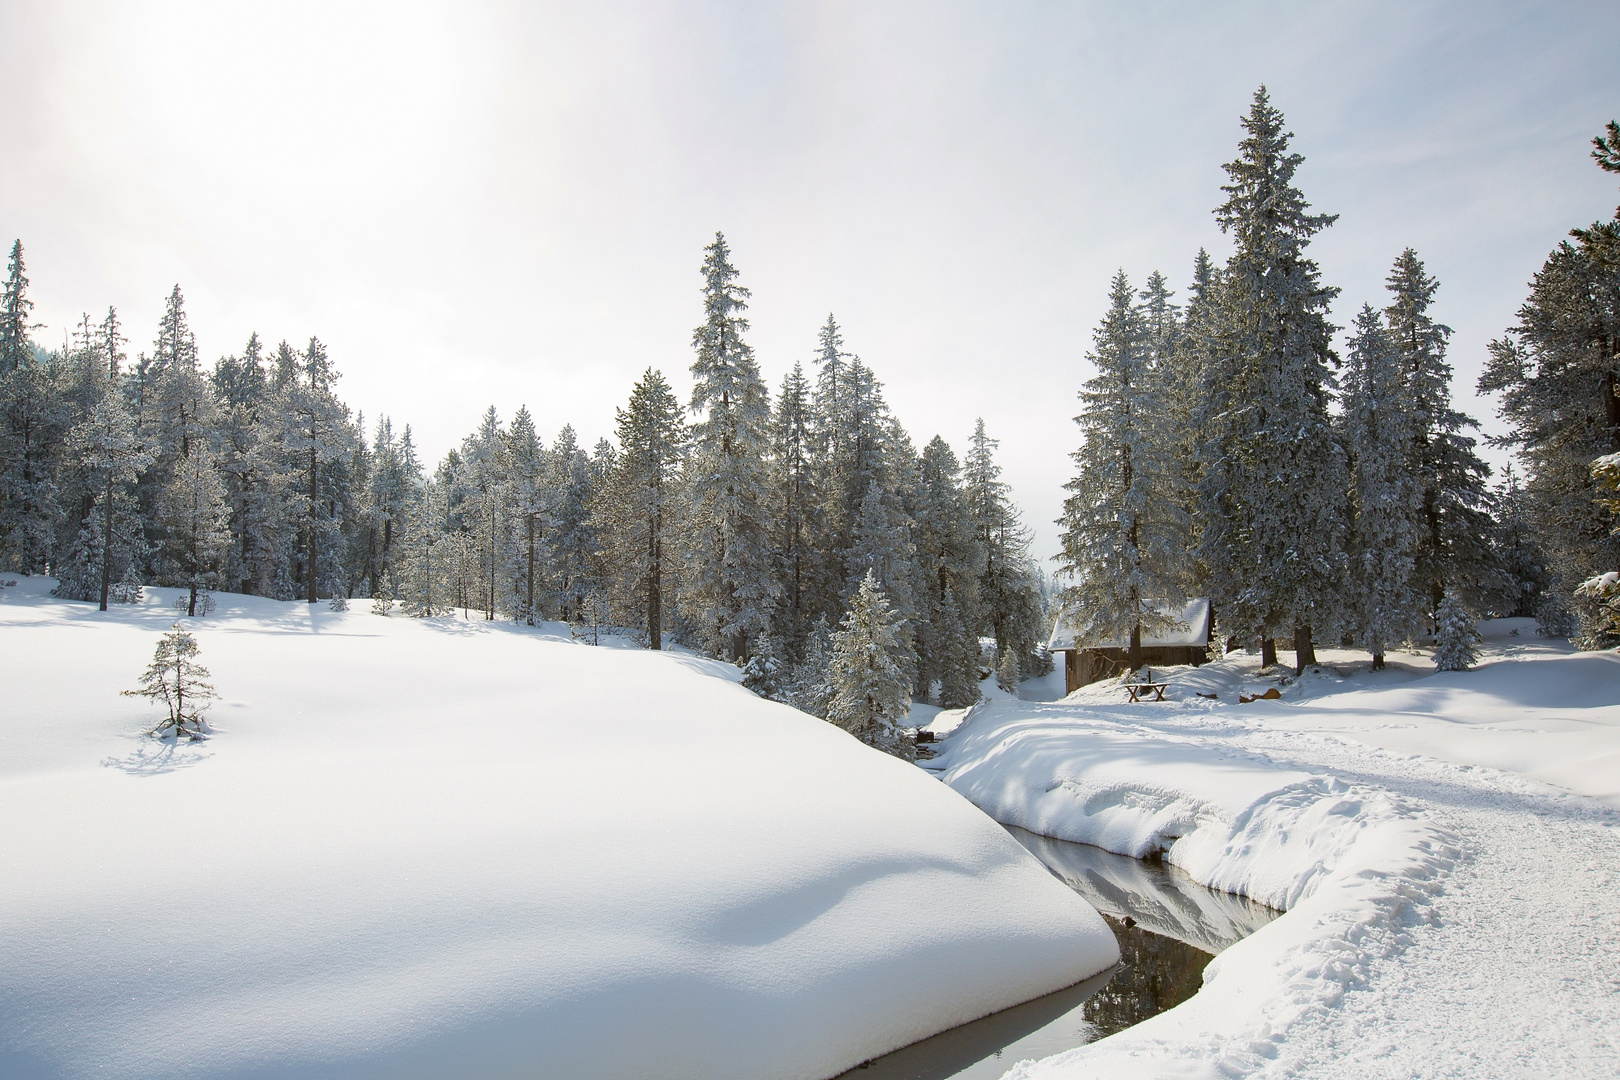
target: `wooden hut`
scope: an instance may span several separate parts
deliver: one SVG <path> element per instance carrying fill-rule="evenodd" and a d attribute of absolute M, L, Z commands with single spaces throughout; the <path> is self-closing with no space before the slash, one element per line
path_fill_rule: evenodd
<path fill-rule="evenodd" d="M 1120 674 L 1128 668 L 1128 640 L 1101 640 L 1087 632 L 1081 613 L 1072 610 L 1063 613 L 1056 619 L 1047 651 L 1063 654 L 1067 693 L 1095 681 Z M 1156 634 L 1144 634 L 1142 645 L 1143 663 L 1149 666 L 1200 665 L 1207 659 L 1212 625 L 1210 602 L 1207 597 L 1189 599 L 1183 606 L 1157 601 L 1149 601 L 1158 613 L 1174 619 L 1177 625 Z"/>

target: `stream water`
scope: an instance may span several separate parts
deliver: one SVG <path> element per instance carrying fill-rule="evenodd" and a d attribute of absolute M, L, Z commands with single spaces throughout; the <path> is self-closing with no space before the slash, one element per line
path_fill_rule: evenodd
<path fill-rule="evenodd" d="M 1013 836 L 1103 915 L 1120 942 L 1121 962 L 1117 966 L 1079 984 L 949 1030 L 848 1071 L 836 1080 L 994 1080 L 1021 1059 L 1046 1057 L 1119 1031 L 1185 1001 L 1200 989 L 1203 969 L 1216 953 L 1265 925 L 1281 913 L 1236 896 L 1208 889 L 1175 867 L 1116 855 L 1094 847 L 1055 840 L 1010 827 Z"/>

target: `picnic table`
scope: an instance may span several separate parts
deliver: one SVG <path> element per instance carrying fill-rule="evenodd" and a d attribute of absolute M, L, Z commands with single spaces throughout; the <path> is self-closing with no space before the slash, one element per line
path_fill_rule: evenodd
<path fill-rule="evenodd" d="M 1131 704 L 1144 700 L 1145 695 L 1151 692 L 1154 695 L 1151 700 L 1156 701 L 1165 701 L 1164 695 L 1168 682 L 1148 682 L 1129 683 L 1125 684 Z"/>

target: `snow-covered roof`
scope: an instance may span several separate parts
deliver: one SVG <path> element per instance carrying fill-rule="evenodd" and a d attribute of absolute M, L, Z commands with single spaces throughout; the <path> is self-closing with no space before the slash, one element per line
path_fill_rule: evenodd
<path fill-rule="evenodd" d="M 1210 637 L 1210 600 L 1206 597 L 1188 599 L 1183 605 L 1161 600 L 1146 601 L 1154 611 L 1174 619 L 1177 625 L 1156 633 L 1144 634 L 1142 644 L 1144 648 L 1175 646 L 1195 646 L 1208 644 Z M 1128 639 L 1101 640 L 1088 634 L 1081 613 L 1069 608 L 1056 619 L 1047 651 L 1098 648 L 1122 649 L 1128 647 Z"/>

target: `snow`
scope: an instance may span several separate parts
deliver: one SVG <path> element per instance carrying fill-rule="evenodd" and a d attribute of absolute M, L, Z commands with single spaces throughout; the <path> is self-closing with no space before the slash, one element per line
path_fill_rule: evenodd
<path fill-rule="evenodd" d="M 1471 672 L 1436 673 L 1428 656 L 1391 653 L 1387 671 L 1369 672 L 1366 654 L 1320 649 L 1321 664 L 1302 678 L 1258 672 L 1258 657 L 1243 654 L 1198 668 L 1155 669 L 1171 681 L 1167 703 L 1129 705 L 1116 680 L 1093 684 L 1057 703 L 998 701 L 975 708 L 926 763 L 1000 821 L 1130 854 L 1156 849 L 1200 881 L 1287 909 L 1287 913 L 1221 953 L 1205 972 L 1205 987 L 1189 1002 L 1105 1040 L 1012 1068 L 1010 1080 L 1066 1080 L 1083 1077 L 1604 1076 L 1620 1074 L 1620 961 L 1613 946 L 1620 919 L 1620 819 L 1614 762 L 1620 750 L 1620 658 L 1537 638 L 1528 619 L 1485 623 L 1481 665 Z M 1281 689 L 1280 701 L 1238 701 L 1268 686 Z"/>
<path fill-rule="evenodd" d="M 737 670 L 692 656 L 571 644 L 566 629 L 450 619 L 421 621 L 224 595 L 212 616 L 188 621 L 222 698 L 209 715 L 217 734 L 202 744 L 161 745 L 138 734 L 155 719 L 145 703 L 123 697 L 173 618 L 171 590 L 149 589 L 146 603 L 109 612 L 48 598 L 49 580 L 27 578 L 0 593 L 0 651 L 8 670 L 0 737 L 0 1075 L 11 1077 L 563 1076 L 824 1077 L 935 1032 L 1083 979 L 1113 964 L 1117 946 L 1099 916 L 978 810 L 913 766 L 862 746 L 839 729 L 736 687 Z"/>
<path fill-rule="evenodd" d="M 1210 601 L 1206 596 L 1177 604 L 1160 600 L 1147 602 L 1158 614 L 1173 620 L 1173 625 L 1158 631 L 1143 633 L 1143 647 L 1206 645 L 1210 639 Z M 1047 647 L 1048 651 L 1061 651 L 1079 648 L 1101 648 L 1122 649 L 1128 646 L 1127 640 L 1093 641 L 1087 639 L 1085 629 L 1076 625 L 1074 611 L 1059 616 L 1055 621 Z"/>

